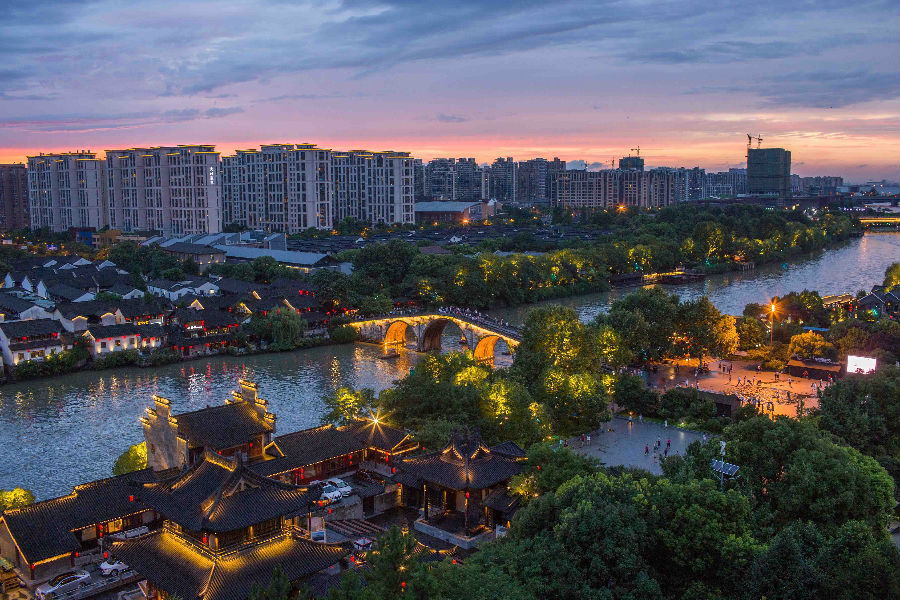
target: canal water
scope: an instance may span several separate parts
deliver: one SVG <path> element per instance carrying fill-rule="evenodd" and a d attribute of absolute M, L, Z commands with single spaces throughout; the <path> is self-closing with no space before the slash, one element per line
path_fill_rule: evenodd
<path fill-rule="evenodd" d="M 324 409 L 322 398 L 342 386 L 384 389 L 409 372 L 422 356 L 409 350 L 392 360 L 380 360 L 382 349 L 375 345 L 359 344 L 316 348 L 296 352 L 239 357 L 224 356 L 152 369 L 131 368 L 71 374 L 66 376 L 0 386 L 0 490 L 20 486 L 33 490 L 39 500 L 69 493 L 74 485 L 110 475 L 115 458 L 132 444 L 142 441 L 140 418 L 156 393 L 170 399 L 175 413 L 221 404 L 242 377 L 258 382 L 260 396 L 269 400 L 270 410 L 277 415 L 277 432 L 284 433 L 319 424 Z M 900 233 L 870 233 L 841 247 L 791 263 L 786 269 L 772 265 L 754 273 L 713 276 L 701 283 L 670 287 L 685 299 L 707 294 L 722 311 L 739 315 L 747 302 L 762 302 L 791 290 L 816 289 L 824 293 L 855 292 L 881 282 L 887 265 L 900 259 Z M 631 291 L 626 288 L 607 293 L 563 299 L 556 302 L 575 308 L 583 320 L 591 319 L 618 297 Z M 511 322 L 521 322 L 530 306 L 495 312 Z M 459 333 L 449 325 L 442 341 L 445 348 L 459 350 Z"/>

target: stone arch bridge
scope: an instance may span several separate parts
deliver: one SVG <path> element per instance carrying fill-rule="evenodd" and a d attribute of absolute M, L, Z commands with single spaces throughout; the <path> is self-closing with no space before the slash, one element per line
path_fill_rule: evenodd
<path fill-rule="evenodd" d="M 441 351 L 441 337 L 447 324 L 453 322 L 461 331 L 476 360 L 488 362 L 493 360 L 497 340 L 503 340 L 512 353 L 521 340 L 521 331 L 516 328 L 503 326 L 493 322 L 466 315 L 432 313 L 411 315 L 391 315 L 353 322 L 349 324 L 356 329 L 360 341 L 382 344 L 385 348 L 406 344 L 407 331 L 411 330 L 415 334 L 417 352 Z"/>

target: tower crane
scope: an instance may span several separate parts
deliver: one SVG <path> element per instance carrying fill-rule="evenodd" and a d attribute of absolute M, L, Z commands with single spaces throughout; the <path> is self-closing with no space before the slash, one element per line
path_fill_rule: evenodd
<path fill-rule="evenodd" d="M 747 135 L 747 143 L 748 157 L 750 148 L 751 149 L 753 140 L 757 140 L 757 149 L 761 149 L 761 143 L 764 139 L 758 134 L 757 136 L 753 136 L 749 133 L 745 135 Z"/>
<path fill-rule="evenodd" d="M 636 152 L 636 156 L 640 157 L 640 146 L 636 147 L 638 148 L 633 148 L 629 150 L 632 152 Z"/>

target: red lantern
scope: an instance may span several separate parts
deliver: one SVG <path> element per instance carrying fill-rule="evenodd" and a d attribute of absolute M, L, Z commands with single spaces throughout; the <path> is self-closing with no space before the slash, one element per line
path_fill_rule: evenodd
<path fill-rule="evenodd" d="M 131 495 L 129 497 L 129 502 L 134 502 L 134 497 L 135 496 Z"/>
<path fill-rule="evenodd" d="M 468 499 L 470 496 L 468 490 L 465 494 L 466 499 Z"/>
<path fill-rule="evenodd" d="M 104 551 L 103 555 L 104 559 L 107 559 L 108 557 L 108 551 Z"/>
<path fill-rule="evenodd" d="M 208 541 L 208 539 L 207 535 L 203 535 L 202 539 L 202 543 L 205 545 L 207 545 Z"/>

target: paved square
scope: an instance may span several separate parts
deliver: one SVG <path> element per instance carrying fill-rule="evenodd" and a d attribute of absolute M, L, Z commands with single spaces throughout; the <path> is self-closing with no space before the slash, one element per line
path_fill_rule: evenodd
<path fill-rule="evenodd" d="M 569 447 L 576 452 L 597 458 L 609 467 L 620 466 L 639 468 L 658 475 L 663 474 L 658 460 L 663 457 L 667 441 L 672 441 L 667 455 L 683 454 L 690 443 L 696 440 L 703 440 L 704 433 L 678 428 L 671 425 L 667 428 L 662 424 L 646 421 L 640 423 L 636 417 L 631 423 L 628 418 L 616 417 L 600 429 L 590 433 L 591 443 L 582 447 L 580 437 L 568 439 Z M 659 449 L 654 450 L 657 440 L 661 441 Z M 649 454 L 645 454 L 645 446 L 649 446 Z"/>

